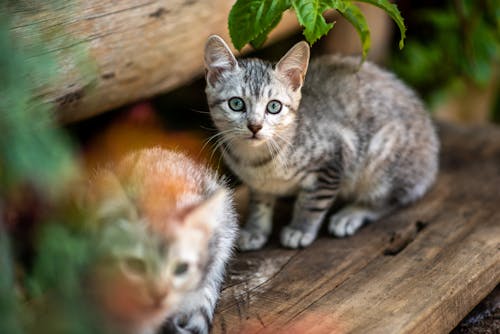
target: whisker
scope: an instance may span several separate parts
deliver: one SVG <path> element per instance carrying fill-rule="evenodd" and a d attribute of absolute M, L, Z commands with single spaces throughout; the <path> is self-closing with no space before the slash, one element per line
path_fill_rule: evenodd
<path fill-rule="evenodd" d="M 209 111 L 201 110 L 190 108 L 190 111 L 196 112 L 202 114 L 210 114 L 210 112 Z"/>
<path fill-rule="evenodd" d="M 222 151 L 219 157 L 219 158 L 217 166 L 217 170 L 221 169 L 220 168 L 220 164 L 223 157 L 224 153 L 227 154 L 227 150 L 228 150 L 226 146 L 224 145 L 222 145 Z M 235 139 L 233 138 L 229 138 L 229 145 L 231 141 Z"/>
<path fill-rule="evenodd" d="M 203 151 L 211 141 L 216 140 L 218 137 L 223 136 L 227 134 L 229 134 L 235 130 L 233 129 L 229 129 L 227 130 L 218 132 L 211 136 L 207 139 L 202 147 L 201 152 L 203 152 Z"/>
<path fill-rule="evenodd" d="M 274 159 L 273 151 L 272 149 L 272 145 L 270 140 L 266 140 L 265 142 L 267 150 L 268 150 L 271 156 L 271 161 L 275 160 Z"/>
<path fill-rule="evenodd" d="M 235 133 L 236 134 L 241 134 L 242 132 L 238 129 L 230 129 L 223 131 L 211 137 L 211 140 L 216 139 L 215 147 L 214 148 L 210 157 L 210 161 L 213 157 L 213 156 L 217 150 L 227 142 L 231 142 L 234 138 Z"/>
<path fill-rule="evenodd" d="M 266 146 L 267 146 L 273 160 L 277 159 L 279 164 L 281 164 L 280 158 L 278 155 L 278 150 L 275 144 L 273 139 L 268 139 L 270 140 L 266 141 Z"/>
<path fill-rule="evenodd" d="M 289 167 L 289 163 L 287 158 L 286 157 L 286 152 L 291 145 L 291 144 L 288 140 L 278 133 L 274 135 L 283 142 L 283 145 L 280 145 L 277 141 L 277 140 L 272 139 L 272 143 L 273 145 L 277 150 L 277 158 L 280 164 L 282 165 L 285 172 L 288 172 Z"/>
<path fill-rule="evenodd" d="M 273 140 L 273 143 L 276 148 L 277 152 L 276 153 L 277 158 L 283 167 L 285 173 L 288 172 L 288 163 L 287 159 L 283 157 L 282 152 L 282 150 L 277 142 Z"/>
<path fill-rule="evenodd" d="M 221 140 L 217 140 L 215 145 L 214 149 L 213 149 L 209 159 L 211 162 L 213 159 L 213 158 L 220 146 L 223 146 L 224 142 L 224 139 L 219 139 Z"/>
<path fill-rule="evenodd" d="M 202 125 L 198 126 L 202 129 L 210 131 L 214 131 L 217 132 L 220 131 L 216 128 L 214 127 L 207 127 Z"/>

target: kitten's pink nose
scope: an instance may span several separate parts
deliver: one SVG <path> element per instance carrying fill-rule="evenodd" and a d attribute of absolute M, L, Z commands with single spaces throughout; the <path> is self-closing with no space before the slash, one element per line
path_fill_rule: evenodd
<path fill-rule="evenodd" d="M 152 297 L 153 297 L 156 306 L 157 305 L 162 305 L 168 293 L 168 291 L 166 290 L 163 290 L 159 291 L 155 291 Z"/>
<path fill-rule="evenodd" d="M 258 131 L 262 129 L 262 125 L 260 124 L 253 124 L 249 123 L 247 126 L 250 131 L 255 135 Z"/>
<path fill-rule="evenodd" d="M 156 286 L 151 286 L 149 292 L 151 297 L 157 304 L 161 304 L 161 302 L 165 299 L 168 294 L 168 288 L 164 287 Z"/>

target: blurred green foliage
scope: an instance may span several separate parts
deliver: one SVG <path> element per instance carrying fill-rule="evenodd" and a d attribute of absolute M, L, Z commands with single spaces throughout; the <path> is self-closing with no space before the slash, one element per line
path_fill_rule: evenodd
<path fill-rule="evenodd" d="M 10 239 L 5 221 L 7 200 L 12 193 L 20 193 L 26 184 L 47 202 L 55 202 L 64 197 L 78 173 L 78 168 L 71 143 L 67 135 L 53 120 L 54 108 L 39 96 L 39 88 L 57 80 L 58 70 L 57 60 L 46 49 L 51 45 L 45 41 L 36 21 L 29 25 L 29 41 L 19 38 L 11 31 L 12 24 L 18 14 L 28 10 L 37 10 L 32 7 L 44 1 L 0 1 L 0 241 L 0 334 L 32 333 L 99 333 L 98 322 L 83 298 L 82 274 L 92 257 L 88 236 L 83 229 L 77 229 L 75 222 L 82 217 L 71 214 L 49 214 L 36 223 L 37 236 L 34 240 L 32 266 L 25 267 L 13 253 L 18 240 Z M 62 3 L 67 6 L 69 2 L 51 0 L 50 5 L 56 6 Z M 27 206 L 24 210 L 33 210 Z"/>
<path fill-rule="evenodd" d="M 23 333 L 23 329 L 21 319 L 22 314 L 20 309 L 20 305 L 17 300 L 14 288 L 14 281 L 13 264 L 10 249 L 10 243 L 1 222 L 0 223 L 0 269 L 2 273 L 0 276 L 0 333 L 18 334 Z"/>
<path fill-rule="evenodd" d="M 500 2 L 493 0 L 447 0 L 444 6 L 419 10 L 415 18 L 419 31 L 411 31 L 404 50 L 392 59 L 392 67 L 401 77 L 419 90 L 432 105 L 440 101 L 450 93 L 461 93 L 469 83 L 482 88 L 488 84 L 499 67 L 500 57 Z"/>
<path fill-rule="evenodd" d="M 60 222 L 46 224 L 37 243 L 37 255 L 31 275 L 26 279 L 26 287 L 29 300 L 33 301 L 31 309 L 23 308 L 31 315 L 29 321 L 25 321 L 25 327 L 28 333 L 57 334 L 73 333 L 78 334 L 103 333 L 98 316 L 89 304 L 87 296 L 85 295 L 84 280 L 89 263 L 94 257 L 91 237 L 81 230 L 73 230 Z"/>
<path fill-rule="evenodd" d="M 0 117 L 0 167 L 0 190 L 4 192 L 23 183 L 29 182 L 46 191 L 55 190 L 66 181 L 75 172 L 71 147 L 68 139 L 64 133 L 54 125 L 52 120 L 53 112 L 50 105 L 36 97 L 36 89 L 40 82 L 49 82 L 54 79 L 57 73 L 55 61 L 49 55 L 42 52 L 45 48 L 43 42 L 32 38 L 30 50 L 22 46 L 20 41 L 14 38 L 9 28 L 10 17 L 3 11 L 0 16 Z M 40 54 L 33 58 L 33 52 Z"/>

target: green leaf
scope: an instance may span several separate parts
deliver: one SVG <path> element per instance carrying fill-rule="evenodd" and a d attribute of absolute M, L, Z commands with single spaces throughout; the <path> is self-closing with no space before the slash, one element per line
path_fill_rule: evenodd
<path fill-rule="evenodd" d="M 263 44 L 268 34 L 279 22 L 284 11 L 290 8 L 290 0 L 237 0 L 229 13 L 228 24 L 229 31 L 232 42 L 236 49 L 241 50 L 245 44 L 251 42 L 255 45 Z"/>
<path fill-rule="evenodd" d="M 350 2 L 339 2 L 339 6 L 337 9 L 341 14 L 344 17 L 352 24 L 357 31 L 360 36 L 362 44 L 362 59 L 365 60 L 371 44 L 370 36 L 370 32 L 365 18 L 359 8 Z"/>
<path fill-rule="evenodd" d="M 404 40 L 406 36 L 406 28 L 404 24 L 404 21 L 396 5 L 391 3 L 387 0 L 359 0 L 357 1 L 368 3 L 378 7 L 382 9 L 394 20 L 398 27 L 400 31 L 401 39 L 400 37 L 399 47 L 401 50 L 404 46 Z"/>
<path fill-rule="evenodd" d="M 267 39 L 269 33 L 277 26 L 281 19 L 282 15 L 279 15 L 273 23 L 267 28 L 258 36 L 249 42 L 255 49 L 259 48 L 263 45 Z"/>
<path fill-rule="evenodd" d="M 323 16 L 324 11 L 332 7 L 332 1 L 326 0 L 295 0 L 291 2 L 300 24 L 305 27 L 304 34 L 307 40 L 311 45 L 324 35 L 332 28 L 334 24 L 326 22 Z"/>

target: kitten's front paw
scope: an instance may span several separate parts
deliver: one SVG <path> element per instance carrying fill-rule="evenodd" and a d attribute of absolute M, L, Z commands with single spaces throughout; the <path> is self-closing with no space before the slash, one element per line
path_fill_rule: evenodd
<path fill-rule="evenodd" d="M 238 249 L 241 251 L 245 251 L 258 250 L 264 246 L 268 239 L 268 235 L 262 231 L 256 230 L 248 230 L 242 229 L 240 232 L 239 238 L 237 242 Z"/>
<path fill-rule="evenodd" d="M 316 233 L 305 232 L 292 226 L 285 226 L 281 232 L 281 244 L 285 247 L 295 249 L 301 247 L 307 247 L 313 242 L 316 237 Z"/>
<path fill-rule="evenodd" d="M 169 319 L 167 322 L 159 332 L 158 334 L 208 334 L 210 325 L 206 319 L 201 312 L 196 312 L 190 315 L 186 314 L 177 315 L 173 318 Z"/>
<path fill-rule="evenodd" d="M 353 235 L 364 223 L 368 219 L 368 215 L 365 210 L 361 210 L 346 208 L 337 213 L 330 218 L 329 227 L 328 226 L 329 233 L 334 235 L 338 237 L 344 237 Z"/>

